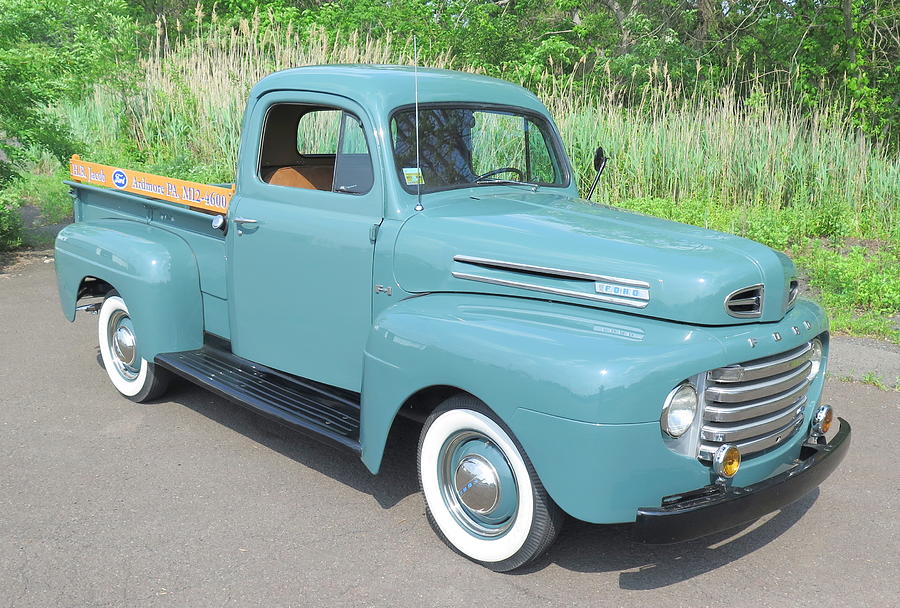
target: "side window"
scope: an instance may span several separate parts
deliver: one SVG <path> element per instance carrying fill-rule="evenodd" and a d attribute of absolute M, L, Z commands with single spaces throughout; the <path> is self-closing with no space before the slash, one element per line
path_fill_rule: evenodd
<path fill-rule="evenodd" d="M 327 191 L 346 194 L 363 194 L 371 190 L 374 180 L 372 162 L 361 121 L 351 113 L 337 108 L 296 104 L 278 104 L 271 107 L 267 113 L 260 152 L 259 175 L 262 180 L 273 185 Z"/>

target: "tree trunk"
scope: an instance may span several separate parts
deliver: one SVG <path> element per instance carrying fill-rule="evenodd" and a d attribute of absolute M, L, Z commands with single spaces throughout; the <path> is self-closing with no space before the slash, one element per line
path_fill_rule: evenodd
<path fill-rule="evenodd" d="M 841 4 L 843 16 L 843 26 L 846 43 L 849 48 L 849 60 L 852 64 L 856 62 L 856 48 L 853 39 L 855 37 L 852 22 L 852 7 L 851 0 L 842 0 Z"/>
<path fill-rule="evenodd" d="M 709 40 L 710 36 L 715 36 L 719 28 L 720 18 L 721 4 L 713 0 L 698 0 L 698 10 L 700 17 L 697 29 L 695 35 L 698 45 L 702 45 Z"/>
<path fill-rule="evenodd" d="M 640 4 L 640 0 L 634 0 L 629 4 L 627 8 L 618 0 L 601 0 L 603 5 L 607 7 L 612 14 L 616 22 L 620 32 L 620 39 L 618 51 L 619 54 L 627 53 L 630 48 L 634 43 L 633 34 L 628 26 L 627 21 L 639 8 Z"/>

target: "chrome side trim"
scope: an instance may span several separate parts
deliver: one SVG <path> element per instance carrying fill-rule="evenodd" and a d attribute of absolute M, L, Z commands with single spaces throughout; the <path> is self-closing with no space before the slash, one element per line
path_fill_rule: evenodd
<path fill-rule="evenodd" d="M 648 305 L 648 301 L 639 301 L 623 298 L 550 287 L 527 283 L 458 272 L 452 272 L 452 276 L 456 278 L 481 282 L 507 287 L 523 289 L 563 296 L 584 299 L 599 302 L 615 304 L 642 309 Z"/>
<path fill-rule="evenodd" d="M 609 276 L 533 265 L 462 255 L 454 255 L 453 260 L 458 262 L 472 264 L 492 268 L 515 270 L 566 278 L 571 278 L 592 281 L 609 282 L 650 289 L 650 283 L 643 281 Z"/>

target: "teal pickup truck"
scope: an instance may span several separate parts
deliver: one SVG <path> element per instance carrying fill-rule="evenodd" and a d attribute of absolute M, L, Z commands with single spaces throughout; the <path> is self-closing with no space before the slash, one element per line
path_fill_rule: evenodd
<path fill-rule="evenodd" d="M 79 309 L 99 314 L 99 349 L 109 378 L 119 393 L 137 402 L 159 398 L 174 374 L 318 439 L 358 454 L 372 473 L 378 473 L 389 432 L 400 416 L 422 422 L 417 465 L 428 518 L 437 535 L 455 551 L 496 571 L 512 570 L 539 557 L 555 540 L 566 515 L 594 523 L 632 522 L 635 538 L 650 543 L 679 542 L 742 525 L 795 501 L 819 485 L 838 465 L 850 445 L 850 425 L 821 400 L 829 345 L 828 322 L 819 305 L 799 297 L 795 269 L 788 257 L 750 240 L 597 205 L 579 198 L 573 169 L 548 111 L 532 93 L 506 82 L 472 74 L 391 66 L 313 66 L 277 72 L 259 82 L 249 93 L 234 187 L 195 185 L 72 160 L 75 223 L 61 231 L 55 246 L 58 284 L 64 315 L 72 321 Z"/>

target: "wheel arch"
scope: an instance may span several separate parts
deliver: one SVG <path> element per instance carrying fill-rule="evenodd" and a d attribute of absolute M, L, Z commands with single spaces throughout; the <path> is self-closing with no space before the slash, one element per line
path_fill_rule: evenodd
<path fill-rule="evenodd" d="M 362 460 L 371 471 L 377 473 L 388 436 L 398 415 L 423 420 L 437 404 L 453 394 L 468 393 L 485 404 L 515 433 L 515 413 L 520 408 L 534 408 L 543 411 L 548 404 L 574 412 L 588 408 L 595 410 L 601 385 L 595 366 L 579 353 L 576 363 L 556 352 L 544 352 L 550 336 L 558 342 L 559 334 L 567 329 L 542 325 L 533 334 L 521 330 L 528 317 L 518 308 L 534 306 L 516 299 L 467 294 L 435 294 L 404 300 L 383 311 L 375 321 L 366 346 L 362 390 L 361 432 Z M 510 346 L 510 335 L 522 343 Z"/>
<path fill-rule="evenodd" d="M 439 384 L 421 388 L 405 400 L 396 415 L 412 419 L 418 422 L 422 422 L 442 403 L 453 396 L 462 394 L 471 395 L 468 391 L 458 387 L 444 384 Z"/>
<path fill-rule="evenodd" d="M 106 281 L 98 277 L 88 275 L 82 278 L 78 286 L 76 293 L 75 304 L 84 298 L 97 297 L 102 297 L 115 289 L 115 287 Z"/>

